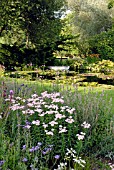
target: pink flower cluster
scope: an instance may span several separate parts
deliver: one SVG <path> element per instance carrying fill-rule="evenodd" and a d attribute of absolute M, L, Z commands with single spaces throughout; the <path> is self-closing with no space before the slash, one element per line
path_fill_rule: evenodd
<path fill-rule="evenodd" d="M 15 111 L 18 110 L 24 116 L 28 118 L 30 118 L 30 124 L 22 125 L 23 126 L 28 129 L 29 129 L 33 126 L 39 126 L 43 128 L 46 135 L 48 135 L 52 136 L 58 132 L 59 134 L 64 133 L 65 133 L 69 130 L 69 126 L 71 126 L 75 128 L 75 116 L 76 118 L 75 108 L 72 108 L 68 106 L 64 105 L 64 100 L 60 93 L 47 93 L 47 91 L 41 93 L 41 97 L 36 94 L 31 95 L 31 97 L 27 99 L 26 99 L 19 97 L 12 98 L 12 102 L 13 100 L 11 107 L 10 106 L 11 111 Z M 83 140 L 86 133 L 80 132 L 80 134 L 77 134 L 78 140 Z M 83 124 L 81 126 L 85 128 L 89 128 L 90 126 L 91 125 L 86 122 L 83 122 Z M 9 99 L 6 99 L 6 101 L 9 101 Z M 55 131 L 56 128 L 56 133 Z"/>

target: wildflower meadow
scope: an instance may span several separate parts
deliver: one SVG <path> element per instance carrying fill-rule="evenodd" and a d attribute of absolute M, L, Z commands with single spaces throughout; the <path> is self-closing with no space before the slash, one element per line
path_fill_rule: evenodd
<path fill-rule="evenodd" d="M 108 103 L 110 107 L 106 107 L 104 97 L 103 91 L 98 98 L 98 93 L 93 94 L 91 90 L 87 92 L 85 91 L 81 95 L 77 88 L 74 88 L 74 91 L 60 86 L 61 91 L 54 87 L 48 88 L 52 90 L 43 90 L 39 93 L 37 89 L 30 89 L 26 84 L 22 84 L 15 88 L 7 87 L 7 83 L 2 82 L 1 98 L 0 131 L 1 131 L 0 142 L 1 149 L 0 150 L 0 169 L 3 170 L 68 170 L 88 170 L 96 168 L 97 169 L 113 169 L 113 139 L 114 139 L 113 132 L 113 115 L 111 112 L 111 101 Z M 98 161 L 101 158 L 106 158 L 109 153 L 111 162 L 105 162 L 101 165 Z M 99 158 L 96 163 L 91 160 L 95 160 L 94 155 Z M 109 161 L 109 155 L 108 158 Z"/>

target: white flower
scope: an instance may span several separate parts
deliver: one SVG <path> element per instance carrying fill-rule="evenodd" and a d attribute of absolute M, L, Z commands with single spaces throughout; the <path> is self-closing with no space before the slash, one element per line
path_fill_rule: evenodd
<path fill-rule="evenodd" d="M 59 128 L 59 133 L 62 133 L 67 132 L 66 127 L 63 127 L 63 129 L 61 128 Z"/>
<path fill-rule="evenodd" d="M 56 119 L 60 119 L 65 118 L 65 115 L 59 114 L 59 113 L 55 115 L 55 117 Z"/>
<path fill-rule="evenodd" d="M 32 97 L 33 98 L 35 98 L 39 96 L 37 94 L 33 94 Z"/>
<path fill-rule="evenodd" d="M 53 136 L 54 135 L 52 131 L 45 132 L 47 133 L 45 134 L 49 135 Z"/>
<path fill-rule="evenodd" d="M 40 125 L 40 121 L 38 120 L 34 121 L 32 121 L 32 124 L 39 125 Z"/>
<path fill-rule="evenodd" d="M 41 113 L 43 110 L 39 108 L 38 107 L 35 111 L 39 113 Z"/>
<path fill-rule="evenodd" d="M 72 123 L 75 121 L 71 118 L 73 117 L 70 117 L 65 120 L 66 122 L 71 124 Z"/>
<path fill-rule="evenodd" d="M 18 96 L 17 98 L 16 96 L 16 100 L 21 100 L 22 98 Z"/>
<path fill-rule="evenodd" d="M 85 122 L 87 121 L 83 122 L 84 123 L 80 125 L 85 128 L 90 128 L 91 125 L 88 123 Z"/>
<path fill-rule="evenodd" d="M 55 121 L 52 121 L 48 123 L 52 126 L 53 126 L 59 123 Z"/>
<path fill-rule="evenodd" d="M 76 157 L 72 159 L 74 160 L 73 161 L 77 163 L 81 166 L 83 167 L 86 166 L 82 164 L 86 164 L 85 160 L 82 160 L 81 157 Z"/>
<path fill-rule="evenodd" d="M 85 133 L 81 132 L 81 133 L 76 135 L 78 138 L 78 140 L 83 140 L 85 135 Z"/>
<path fill-rule="evenodd" d="M 28 103 L 27 106 L 30 107 L 34 107 L 33 103 Z"/>
<path fill-rule="evenodd" d="M 43 125 L 41 125 L 45 128 L 48 127 L 48 124 L 43 123 Z"/>

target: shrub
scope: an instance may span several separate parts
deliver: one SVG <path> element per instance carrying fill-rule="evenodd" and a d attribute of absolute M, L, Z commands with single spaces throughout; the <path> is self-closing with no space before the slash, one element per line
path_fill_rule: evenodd
<path fill-rule="evenodd" d="M 99 57 L 102 59 L 114 61 L 114 29 L 112 28 L 113 29 L 106 31 L 108 32 L 102 32 L 102 33 L 97 35 L 93 37 L 89 40 L 90 50 L 91 53 L 93 54 L 97 54 L 101 55 Z"/>
<path fill-rule="evenodd" d="M 104 60 L 100 61 L 95 62 L 97 63 L 92 63 L 88 65 L 87 64 L 87 68 L 94 72 L 94 71 L 97 72 L 104 72 L 109 73 L 114 71 L 114 62 L 113 62 L 109 60 Z"/>

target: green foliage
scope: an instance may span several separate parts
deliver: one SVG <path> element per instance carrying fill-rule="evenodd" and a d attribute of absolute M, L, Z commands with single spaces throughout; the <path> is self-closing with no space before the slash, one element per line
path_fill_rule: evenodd
<path fill-rule="evenodd" d="M 77 71 L 81 69 L 85 69 L 85 66 L 87 62 L 85 62 L 87 61 L 79 57 L 75 57 L 72 59 L 68 59 L 68 63 L 70 67 L 70 70 L 75 71 Z"/>
<path fill-rule="evenodd" d="M 52 63 L 54 59 L 53 56 L 53 47 L 49 46 L 41 46 L 41 49 L 31 48 L 27 48 L 23 45 L 20 46 L 16 45 L 11 46 L 11 45 L 2 44 L 0 54 L 1 54 L 0 58 L 0 62 L 6 67 L 6 70 L 12 70 L 11 68 L 15 66 L 18 67 L 22 67 L 24 65 L 29 65 L 30 63 L 35 66 L 40 66 L 44 64 L 48 64 L 47 65 Z M 50 61 L 51 59 L 51 63 Z"/>
<path fill-rule="evenodd" d="M 89 40 L 90 52 L 95 54 L 99 54 L 100 59 L 110 60 L 114 61 L 114 29 L 110 29 L 112 30 L 108 30 L 107 32 L 102 32 L 102 33 L 97 35 L 93 37 Z"/>
<path fill-rule="evenodd" d="M 37 0 L 31 1 L 33 0 L 13 1 L 9 1 L 11 0 L 6 1 L 2 0 L 1 3 L 0 13 L 1 13 L 0 31 L 1 37 L 0 42 L 1 48 L 1 52 L 2 56 L 0 58 L 0 62 L 4 64 L 7 67 L 11 67 L 7 64 L 13 65 L 15 60 L 16 64 L 16 65 L 25 64 L 32 62 L 34 64 L 40 65 L 44 64 L 49 63 L 52 58 L 52 54 L 55 49 L 58 45 L 59 44 L 55 45 L 55 42 L 58 41 L 60 32 L 62 27 L 61 17 L 65 8 L 64 9 L 65 1 L 63 0 L 53 0 L 51 1 L 47 0 L 43 0 L 39 1 Z"/>
<path fill-rule="evenodd" d="M 1 33 L 3 37 L 6 33 L 8 35 L 9 32 L 12 32 L 12 35 L 14 35 L 14 28 L 16 29 L 15 34 L 17 30 L 17 32 L 16 36 L 18 35 L 19 31 L 24 31 L 25 37 L 26 37 L 24 41 L 28 47 L 30 45 L 29 40 L 33 42 L 34 44 L 38 46 L 40 43 L 40 45 L 50 41 L 50 40 L 54 40 L 57 36 L 61 29 L 61 25 L 60 18 L 64 9 L 62 8 L 64 4 L 64 1 L 58 0 L 57 1 L 53 0 L 52 1 L 46 0 L 39 1 L 37 0 L 33 1 L 29 0 L 19 1 L 12 1 L 8 0 L 7 2 L 3 0 L 2 0 L 1 5 L 1 11 L 2 17 L 1 15 L 2 20 L 1 25 Z M 57 12 L 57 16 L 56 14 Z"/>
<path fill-rule="evenodd" d="M 109 9 L 113 8 L 114 4 L 114 0 L 110 0 L 108 4 L 108 9 Z"/>

